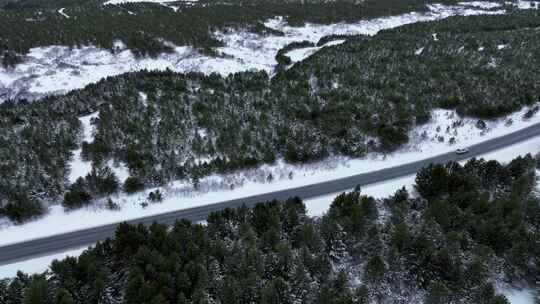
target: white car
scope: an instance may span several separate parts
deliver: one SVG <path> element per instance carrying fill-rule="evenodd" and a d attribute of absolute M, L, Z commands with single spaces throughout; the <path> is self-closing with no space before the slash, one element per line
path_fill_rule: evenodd
<path fill-rule="evenodd" d="M 469 152 L 469 149 L 467 148 L 461 148 L 456 150 L 456 154 L 460 155 L 465 154 Z"/>

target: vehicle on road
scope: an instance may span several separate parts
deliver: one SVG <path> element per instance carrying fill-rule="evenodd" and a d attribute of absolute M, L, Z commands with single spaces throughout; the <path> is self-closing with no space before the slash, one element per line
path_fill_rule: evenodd
<path fill-rule="evenodd" d="M 456 150 L 456 154 L 460 155 L 465 154 L 469 152 L 469 149 L 467 148 L 460 148 Z"/>

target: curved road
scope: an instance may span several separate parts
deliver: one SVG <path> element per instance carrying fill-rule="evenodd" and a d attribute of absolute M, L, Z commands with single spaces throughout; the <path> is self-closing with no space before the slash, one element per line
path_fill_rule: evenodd
<path fill-rule="evenodd" d="M 470 152 L 464 155 L 457 155 L 453 152 L 398 166 L 330 181 L 269 193 L 263 194 L 192 208 L 131 220 L 127 223 L 134 224 L 141 223 L 147 225 L 156 222 L 164 224 L 172 224 L 178 219 L 187 219 L 193 221 L 205 220 L 210 213 L 227 208 L 234 208 L 244 205 L 251 207 L 258 203 L 276 199 L 281 200 L 295 196 L 305 199 L 351 189 L 358 185 L 366 185 L 414 174 L 420 169 L 432 163 L 442 163 L 463 160 L 515 144 L 540 135 L 540 123 L 504 136 L 492 139 L 469 147 Z M 32 240 L 0 247 L 0 266 L 19 261 L 66 251 L 70 249 L 84 247 L 113 236 L 118 223 Z"/>

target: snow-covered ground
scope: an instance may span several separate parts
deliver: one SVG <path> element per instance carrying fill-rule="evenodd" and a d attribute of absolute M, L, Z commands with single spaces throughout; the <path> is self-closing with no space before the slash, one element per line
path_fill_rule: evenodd
<path fill-rule="evenodd" d="M 92 162 L 84 161 L 82 157 L 82 149 L 80 148 L 73 152 L 73 156 L 70 163 L 70 167 L 71 169 L 69 174 L 68 179 L 70 183 L 74 183 L 79 177 L 84 177 L 91 172 L 92 168 Z M 83 134 L 81 142 L 85 141 L 89 143 L 93 142 L 94 128 L 91 121 L 99 116 L 99 112 L 96 112 L 79 118 L 81 122 Z M 120 163 L 114 163 L 111 159 L 107 164 L 113 171 L 119 180 L 123 182 L 129 175 L 129 170 L 124 164 Z"/>
<path fill-rule="evenodd" d="M 69 20 L 70 16 L 65 13 L 65 8 L 60 8 L 62 9 L 58 10 L 58 13 L 66 18 L 68 18 Z"/>
<path fill-rule="evenodd" d="M 508 288 L 510 289 L 505 289 L 500 292 L 504 295 L 505 295 L 511 304 L 535 304 L 536 295 L 535 294 L 532 290 L 528 289 L 524 289 Z"/>
<path fill-rule="evenodd" d="M 318 47 L 310 47 L 297 49 L 287 52 L 286 55 L 290 58 L 293 63 L 296 63 L 301 61 L 312 55 L 324 47 L 326 47 L 341 44 L 345 42 L 347 40 L 334 40 L 336 41 L 331 41 L 322 46 Z"/>
<path fill-rule="evenodd" d="M 487 9 L 491 9 L 498 8 L 502 6 L 499 2 L 494 2 L 476 1 L 472 1 L 468 2 L 459 2 L 458 5 L 468 6 L 473 7 Z"/>
<path fill-rule="evenodd" d="M 213 175 L 201 179 L 196 191 L 191 182 L 183 180 L 173 182 L 159 189 L 165 199 L 160 203 L 148 203 L 148 193 L 156 189 L 151 189 L 130 195 L 123 193 L 110 197 L 120 206 L 121 210 L 108 210 L 104 199 L 89 207 L 69 212 L 65 212 L 60 204 L 50 206 L 48 214 L 41 218 L 23 225 L 18 225 L 5 221 L 0 225 L 0 232 L 4 236 L 0 241 L 1 245 L 112 223 L 212 203 L 312 184 L 395 166 L 426 158 L 477 143 L 509 133 L 540 122 L 540 114 L 524 121 L 522 118 L 527 108 L 506 118 L 494 121 L 486 121 L 486 130 L 480 130 L 475 126 L 476 120 L 460 118 L 455 112 L 446 110 L 434 110 L 432 121 L 414 129 L 410 133 L 411 142 L 402 149 L 389 155 L 371 154 L 364 158 L 354 159 L 343 157 L 332 157 L 319 163 L 300 166 L 295 166 L 279 161 L 273 165 L 265 165 L 258 168 L 227 175 Z M 540 137 L 531 140 L 526 146 L 533 153 L 540 151 Z M 85 137 L 91 131 L 90 116 L 82 118 L 85 128 Z M 509 160 L 517 155 L 517 150 L 512 148 L 506 155 Z M 85 166 L 85 163 L 74 160 L 72 166 Z M 456 142 L 451 145 L 452 137 Z M 78 173 L 83 170 L 74 168 Z M 270 182 L 268 176 L 273 176 Z"/>
<path fill-rule="evenodd" d="M 80 148 L 74 151 L 74 155 L 71 162 L 71 170 L 69 175 L 69 179 L 70 183 L 74 183 L 79 177 L 83 177 L 87 175 L 91 171 L 92 167 L 90 162 L 84 162 L 81 155 L 82 151 Z M 94 113 L 80 118 L 80 120 L 82 125 L 83 135 L 82 141 L 85 141 L 89 143 L 93 142 L 93 129 L 91 125 L 91 121 L 99 115 L 99 111 Z"/>
<path fill-rule="evenodd" d="M 520 9 L 540 9 L 540 1 L 527 1 L 519 0 L 517 3 L 517 7 Z"/>
<path fill-rule="evenodd" d="M 354 35 L 358 34 L 373 35 L 379 31 L 407 24 L 441 19 L 456 15 L 503 14 L 505 10 L 485 10 L 501 5 L 495 2 L 476 2 L 472 4 L 449 6 L 437 4 L 429 5 L 429 11 L 420 13 L 416 12 L 361 21 L 354 23 L 343 23 L 327 25 L 310 24 L 300 27 L 289 26 L 282 17 L 271 19 L 266 22 L 267 26 L 284 32 L 285 36 L 263 36 L 243 31 L 228 31 L 216 32 L 215 36 L 224 42 L 224 47 L 217 48 L 217 52 L 224 56 L 218 57 L 208 57 L 197 52 L 194 48 L 187 46 L 174 47 L 174 52 L 153 58 L 137 59 L 130 50 L 120 47 L 113 52 L 92 46 L 73 48 L 62 46 L 54 46 L 34 48 L 26 55 L 23 62 L 14 68 L 0 68 L 0 101 L 10 98 L 24 97 L 30 99 L 49 94 L 60 93 L 81 88 L 107 77 L 140 70 L 171 70 L 181 72 L 198 72 L 209 73 L 216 72 L 224 75 L 247 70 L 264 70 L 271 74 L 277 64 L 275 56 L 279 50 L 288 44 L 306 40 L 316 43 L 324 36 L 336 34 Z M 305 50 L 296 50 L 291 54 L 296 61 L 303 59 L 319 49 L 317 47 Z M 108 2 L 112 4 L 121 0 L 113 0 Z"/>
<path fill-rule="evenodd" d="M 72 257 L 77 257 L 88 248 L 84 248 L 76 249 L 61 253 L 59 253 L 48 256 L 41 257 L 19 262 L 14 263 L 6 265 L 0 266 L 0 280 L 4 278 L 11 278 L 15 277 L 18 271 L 21 271 L 28 274 L 41 273 L 47 270 L 50 264 L 55 260 L 61 260 L 69 256 Z"/>
<path fill-rule="evenodd" d="M 414 187 L 415 175 L 411 175 L 391 180 L 365 186 L 361 188 L 361 193 L 376 198 L 385 198 L 395 194 L 396 191 L 404 187 L 410 192 L 414 191 Z M 314 198 L 305 200 L 304 203 L 306 203 L 308 215 L 313 216 L 322 216 L 329 208 L 334 199 L 340 194 L 344 192 L 353 191 L 353 189 L 348 189 L 350 190 L 337 192 Z"/>

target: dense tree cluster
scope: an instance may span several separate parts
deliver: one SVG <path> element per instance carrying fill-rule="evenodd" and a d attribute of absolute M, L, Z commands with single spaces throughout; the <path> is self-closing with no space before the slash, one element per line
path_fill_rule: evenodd
<path fill-rule="evenodd" d="M 115 193 L 119 187 L 119 182 L 114 173 L 109 167 L 106 166 L 99 168 L 94 167 L 90 173 L 84 178 L 80 178 L 68 188 L 68 190 L 64 195 L 63 205 L 68 208 L 77 208 L 89 203 L 93 197 L 97 197 L 109 195 Z M 132 183 L 127 183 L 128 190 L 134 187 Z"/>
<path fill-rule="evenodd" d="M 69 171 L 68 162 L 72 155 L 71 151 L 77 147 L 77 135 L 80 128 L 80 123 L 75 114 L 56 110 L 45 103 L 34 103 L 30 104 L 24 101 L 16 102 L 9 101 L 0 105 L 0 172 L 0 212 L 17 221 L 25 220 L 32 216 L 41 214 L 43 202 L 48 198 L 61 196 L 64 191 L 66 175 Z"/>
<path fill-rule="evenodd" d="M 211 173 L 221 173 L 273 162 L 280 157 L 290 162 L 309 162 L 338 154 L 357 157 L 371 151 L 390 151 L 407 142 L 409 129 L 428 120 L 434 107 L 453 108 L 462 114 L 489 118 L 503 115 L 540 101 L 540 83 L 536 80 L 540 69 L 540 41 L 537 30 L 540 20 L 535 12 L 516 12 L 510 15 L 457 17 L 441 21 L 406 26 L 383 32 L 373 37 L 360 36 L 349 39 L 345 44 L 326 48 L 288 70 L 280 70 L 272 79 L 264 72 L 245 72 L 227 76 L 144 71 L 109 78 L 63 96 L 53 96 L 34 102 L 8 101 L 0 105 L 0 164 L 3 174 L 0 179 L 0 211 L 17 220 L 35 214 L 17 205 L 33 205 L 32 211 L 40 210 L 38 201 L 61 197 L 67 189 L 66 180 L 72 151 L 81 144 L 84 156 L 98 170 L 112 160 L 126 164 L 132 178 L 124 188 L 131 191 L 177 179 L 198 179 Z M 77 117 L 100 111 L 93 124 L 96 131 L 92 142 L 80 143 L 80 123 Z"/>
<path fill-rule="evenodd" d="M 79 6 L 94 3 L 96 4 L 105 2 L 105 0 L 0 0 L 0 8 L 9 9 L 20 9 L 24 8 L 28 9 L 32 8 L 33 9 L 58 8 L 70 6 Z"/>
<path fill-rule="evenodd" d="M 115 238 L 99 244 L 83 253 L 78 259 L 72 258 L 53 262 L 50 272 L 30 277 L 22 273 L 10 280 L 0 281 L 0 301 L 5 304 L 26 303 L 228 303 L 374 303 L 508 303 L 506 299 L 495 292 L 493 278 L 500 278 L 508 283 L 527 282 L 536 288 L 540 273 L 540 199 L 533 193 L 535 161 L 529 156 L 518 158 L 505 166 L 495 161 L 472 160 L 462 166 L 456 163 L 429 166 L 418 173 L 416 187 L 419 195 L 411 195 L 403 188 L 387 199 L 378 200 L 361 194 L 359 190 L 338 195 L 324 216 L 313 218 L 306 215 L 306 207 L 298 198 L 259 204 L 252 208 L 229 209 L 210 215 L 206 226 L 179 221 L 169 230 L 164 226 L 154 224 L 150 227 L 122 225 L 118 227 Z"/>

